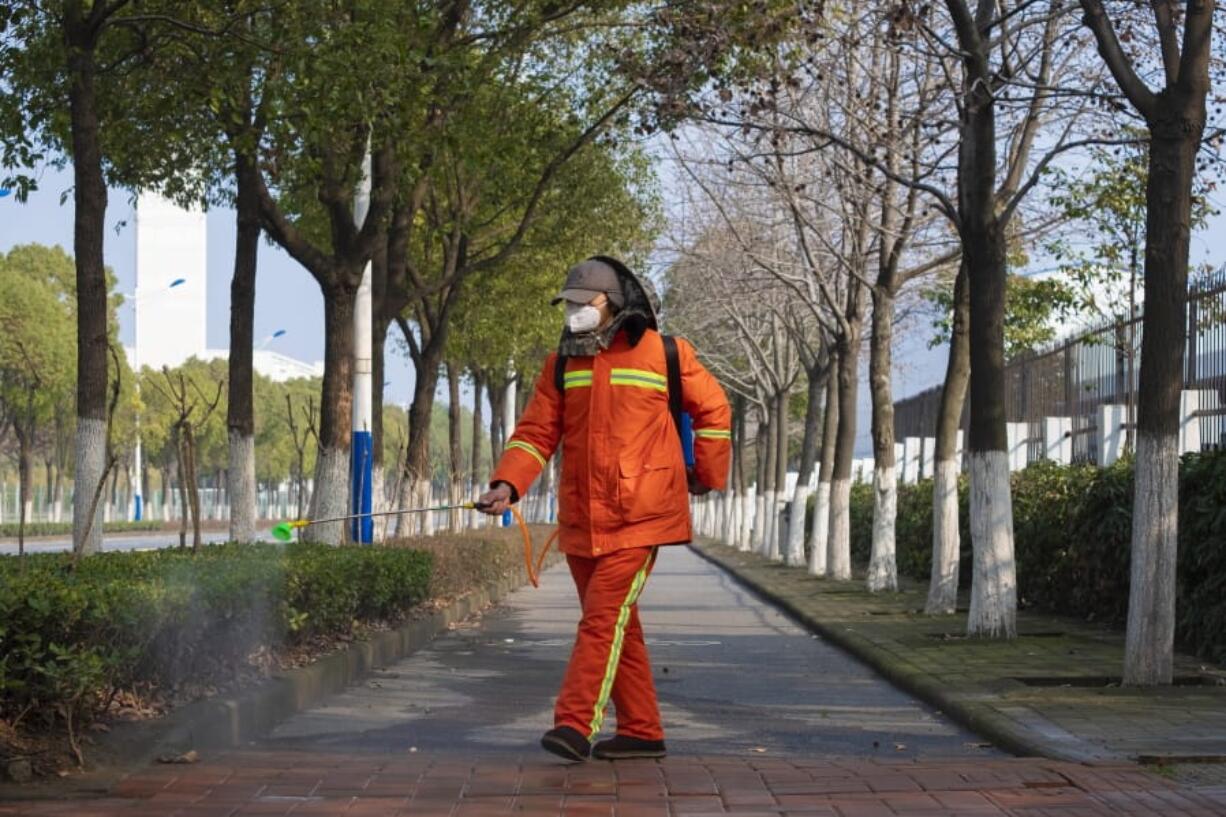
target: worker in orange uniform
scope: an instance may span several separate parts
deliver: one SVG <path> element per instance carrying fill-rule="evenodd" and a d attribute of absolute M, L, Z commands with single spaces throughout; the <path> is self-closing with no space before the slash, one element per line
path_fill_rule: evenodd
<path fill-rule="evenodd" d="M 543 748 L 568 760 L 664 757 L 665 743 L 651 670 L 636 604 L 661 546 L 687 543 L 693 538 L 687 493 L 702 494 L 725 486 L 730 453 L 730 409 L 723 391 L 687 342 L 660 335 L 651 296 L 635 275 L 617 259 L 595 255 L 570 269 L 563 289 L 553 303 L 565 302 L 566 323 L 556 352 L 547 358 L 530 399 L 479 503 L 484 511 L 499 514 L 525 494 L 559 444 L 563 448 L 558 510 L 560 550 L 564 552 L 581 601 L 582 615 L 571 657 L 555 707 L 555 725 L 541 740 Z M 669 354 L 673 373 L 680 381 L 680 405 L 693 421 L 694 465 L 687 469 L 674 412 L 670 411 Z M 596 743 L 610 696 L 617 712 L 616 736 Z"/>

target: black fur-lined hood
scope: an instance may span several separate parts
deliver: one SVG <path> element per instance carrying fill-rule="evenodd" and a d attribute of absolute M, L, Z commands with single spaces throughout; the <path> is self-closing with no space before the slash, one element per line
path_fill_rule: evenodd
<path fill-rule="evenodd" d="M 625 330 L 630 346 L 635 346 L 648 329 L 659 331 L 657 311 L 659 303 L 653 289 L 619 260 L 610 256 L 596 255 L 588 259 L 606 263 L 616 271 L 622 286 L 624 304 L 608 327 L 598 334 L 575 335 L 564 327 L 560 338 L 558 352 L 566 357 L 590 356 L 607 347 L 617 332 Z"/>

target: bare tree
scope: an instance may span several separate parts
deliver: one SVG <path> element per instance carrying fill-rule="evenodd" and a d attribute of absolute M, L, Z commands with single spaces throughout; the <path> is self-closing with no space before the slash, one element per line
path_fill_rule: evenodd
<path fill-rule="evenodd" d="M 1209 91 L 1214 0 L 1156 0 L 1150 4 L 1156 49 L 1128 49 L 1116 29 L 1123 23 L 1131 34 L 1145 25 L 1136 4 L 1081 0 L 1085 25 L 1093 33 L 1099 52 L 1123 96 L 1149 128 L 1149 163 L 1146 196 L 1147 211 L 1144 280 L 1145 289 L 1137 423 L 1137 450 L 1132 527 L 1129 605 L 1123 678 L 1128 685 L 1167 685 L 1172 681 L 1178 512 L 1180 394 L 1183 383 L 1188 265 L 1193 183 L 1207 120 L 1206 98 Z"/>
<path fill-rule="evenodd" d="M 296 481 L 296 518 L 303 518 L 307 504 L 305 462 L 307 446 L 312 439 L 317 439 L 317 423 L 315 402 L 313 397 L 308 397 L 306 407 L 299 407 L 303 416 L 303 425 L 299 425 L 295 418 L 293 398 L 288 392 L 285 396 L 287 423 L 291 433 L 291 439 L 295 452 L 295 463 L 293 474 Z"/>
<path fill-rule="evenodd" d="M 193 533 L 192 548 L 197 551 L 202 543 L 199 494 L 197 481 L 195 429 L 203 425 L 218 406 L 225 387 L 224 381 L 218 381 L 212 398 L 207 397 L 195 380 L 179 372 L 172 374 L 168 367 L 162 367 L 162 374 L 165 385 L 153 378 L 151 382 L 174 412 L 175 419 L 171 430 L 176 444 L 180 489 L 184 507 L 184 513 L 180 528 L 180 547 L 186 547 L 186 521 L 189 510 Z"/>

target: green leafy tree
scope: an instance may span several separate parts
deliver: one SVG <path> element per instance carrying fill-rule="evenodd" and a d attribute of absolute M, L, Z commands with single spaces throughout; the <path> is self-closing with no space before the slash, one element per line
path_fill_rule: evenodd
<path fill-rule="evenodd" d="M 1036 350 L 1056 339 L 1060 329 L 1060 321 L 1076 312 L 1079 303 L 1076 290 L 1067 282 L 1059 278 L 1038 278 L 1010 273 L 1006 283 L 1004 338 L 1006 359 L 1011 359 Z M 935 314 L 933 322 L 934 334 L 928 345 L 933 347 L 949 342 L 954 319 L 954 291 L 948 287 L 936 286 L 925 291 L 924 296 L 932 306 Z"/>
<path fill-rule="evenodd" d="M 61 3 L 16 0 L 0 9 L 0 76 L 4 76 L 4 93 L 0 94 L 0 165 L 9 172 L 0 184 L 16 187 L 18 198 L 24 198 L 37 182 L 28 170 L 45 161 L 61 163 L 71 160 L 73 172 L 76 352 L 74 548 L 78 553 L 97 549 L 102 541 L 100 520 L 88 517 L 93 499 L 106 477 L 110 426 L 108 376 L 114 357 L 109 328 L 108 283 L 104 262 L 105 215 L 108 203 L 108 182 L 135 187 L 173 158 L 161 139 L 149 139 L 149 124 L 133 114 L 141 98 L 131 93 L 145 57 L 162 45 L 150 36 L 138 0 L 67 0 Z M 176 115 L 173 109 L 161 109 L 163 121 Z"/>
<path fill-rule="evenodd" d="M 69 401 L 75 377 L 72 314 L 48 278 L 39 274 L 39 268 L 23 263 L 21 256 L 31 253 L 14 250 L 6 257 L 0 256 L 0 335 L 0 427 L 10 424 L 18 445 L 19 503 L 19 550 L 24 553 L 24 526 L 29 514 L 32 501 L 33 460 L 40 432 L 54 421 L 57 407 Z"/>

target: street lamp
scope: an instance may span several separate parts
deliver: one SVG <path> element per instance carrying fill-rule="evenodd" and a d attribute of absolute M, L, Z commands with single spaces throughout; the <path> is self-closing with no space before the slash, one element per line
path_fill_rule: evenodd
<path fill-rule="evenodd" d="M 262 350 L 273 340 L 281 337 L 287 334 L 287 330 L 283 329 L 277 329 L 262 340 L 256 347 L 256 349 Z"/>
<path fill-rule="evenodd" d="M 164 294 L 186 283 L 186 278 L 175 278 L 165 289 L 123 294 L 133 302 L 133 334 L 134 340 L 133 345 L 132 366 L 134 374 L 134 390 L 137 400 L 137 408 L 135 416 L 135 425 L 136 437 L 134 455 L 134 484 L 131 488 L 133 492 L 133 520 L 140 522 L 143 518 L 142 448 L 140 430 L 140 414 L 139 410 L 140 388 L 139 374 L 140 370 L 138 336 L 136 332 L 136 311 L 135 306 L 138 300 Z"/>

